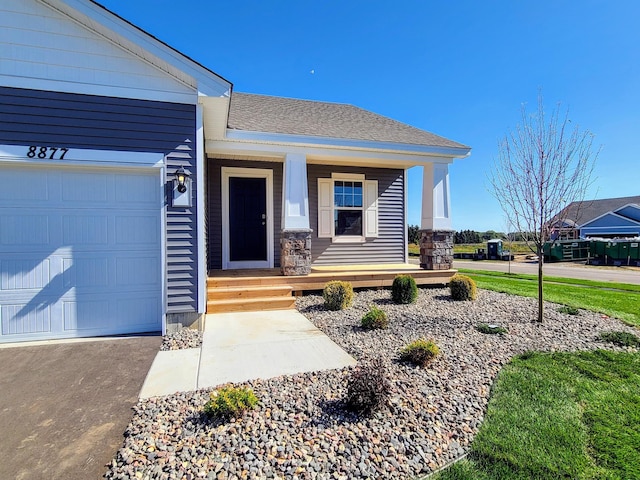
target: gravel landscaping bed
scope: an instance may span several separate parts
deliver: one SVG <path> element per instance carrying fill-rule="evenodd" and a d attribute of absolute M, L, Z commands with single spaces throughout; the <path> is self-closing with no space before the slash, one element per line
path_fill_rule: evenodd
<path fill-rule="evenodd" d="M 210 392 L 202 390 L 138 402 L 123 445 L 105 476 L 110 479 L 160 479 L 297 478 L 304 479 L 403 478 L 428 473 L 463 454 L 482 422 L 491 386 L 499 369 L 515 355 L 530 350 L 554 351 L 616 348 L 597 339 L 601 332 L 610 330 L 637 331 L 603 315 L 584 311 L 575 316 L 559 313 L 558 305 L 546 304 L 545 324 L 541 325 L 530 322 L 537 316 L 536 300 L 481 290 L 475 302 L 452 302 L 447 289 L 421 289 L 416 303 L 412 305 L 391 304 L 389 290 L 363 291 L 356 294 L 354 306 L 345 311 L 333 312 L 324 310 L 322 297 L 317 295 L 296 298 L 297 309 L 359 361 L 380 356 L 386 361 L 393 388 L 392 398 L 388 407 L 368 418 L 360 418 L 345 411 L 342 404 L 350 368 L 253 381 L 242 384 L 253 389 L 260 401 L 259 406 L 241 419 L 225 423 L 211 422 L 201 412 Z M 398 349 L 419 337 L 434 339 L 442 352 L 427 369 L 418 368 L 398 362 Z M 390 325 L 388 330 L 364 331 L 359 327 L 361 316 L 374 304 L 389 313 Z M 480 334 L 475 327 L 480 322 L 500 325 L 509 329 L 506 335 Z"/>
<path fill-rule="evenodd" d="M 202 332 L 193 329 L 183 328 L 181 330 L 164 336 L 160 349 L 162 351 L 185 349 L 192 348 L 200 348 L 202 343 Z"/>

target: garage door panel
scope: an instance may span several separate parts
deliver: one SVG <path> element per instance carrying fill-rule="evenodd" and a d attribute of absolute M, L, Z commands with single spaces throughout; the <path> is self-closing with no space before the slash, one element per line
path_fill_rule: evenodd
<path fill-rule="evenodd" d="M 51 305 L 43 305 L 35 306 L 27 303 L 17 304 L 4 304 L 0 306 L 0 317 L 1 331 L 3 336 L 13 336 L 38 333 L 51 333 Z"/>
<path fill-rule="evenodd" d="M 115 302 L 116 306 L 115 315 L 122 326 L 153 326 L 157 321 L 158 316 L 161 315 L 157 301 L 153 296 L 137 296 L 129 298 L 123 298 Z"/>
<path fill-rule="evenodd" d="M 101 173 L 65 173 L 62 178 L 62 192 L 61 197 L 63 202 L 81 202 L 85 205 L 93 203 L 103 204 L 107 204 L 109 200 L 109 184 L 112 180 L 112 176 Z"/>
<path fill-rule="evenodd" d="M 62 217 L 62 225 L 63 231 L 62 240 L 64 245 L 76 245 L 80 246 L 87 245 L 106 245 L 108 242 L 108 214 L 95 214 L 93 215 L 66 215 Z"/>
<path fill-rule="evenodd" d="M 116 204 L 127 205 L 135 204 L 139 206 L 150 208 L 157 207 L 158 197 L 158 183 L 157 178 L 150 177 L 147 175 L 118 174 L 115 178 L 115 186 L 114 190 L 115 194 L 114 200 Z"/>
<path fill-rule="evenodd" d="M 159 286 L 160 275 L 159 266 L 156 258 L 151 256 L 147 257 L 121 257 L 116 259 L 116 280 L 118 284 L 133 286 Z"/>
<path fill-rule="evenodd" d="M 49 188 L 50 184 L 48 175 L 43 172 L 39 172 L 27 169 L 9 169 L 3 177 L 12 181 L 4 181 L 0 193 L 0 201 L 22 202 L 37 201 L 44 201 L 49 200 Z"/>
<path fill-rule="evenodd" d="M 0 208 L 0 342 L 63 337 L 100 335 L 160 330 L 162 317 L 161 192 L 159 171 L 142 172 L 56 168 L 12 168 L 8 170 L 14 180 L 11 195 L 3 192 L 0 197 L 8 199 Z M 0 175 L 4 178 L 7 168 L 0 166 Z M 34 184 L 39 192 L 33 194 Z"/>
<path fill-rule="evenodd" d="M 109 258 L 76 258 L 68 257 L 62 259 L 63 271 L 63 280 L 65 288 L 78 288 L 85 289 L 93 287 L 109 287 Z"/>
<path fill-rule="evenodd" d="M 151 215 L 128 215 L 124 216 L 120 216 L 115 219 L 115 224 L 116 236 L 115 243 L 119 245 L 127 245 L 150 246 L 158 245 L 159 236 L 157 234 L 159 226 L 159 222 L 157 216 Z"/>
<path fill-rule="evenodd" d="M 98 331 L 113 322 L 109 322 L 110 314 L 109 301 L 105 299 L 103 300 L 69 301 L 63 302 L 63 322 L 65 331 L 85 331 L 89 330 Z"/>
<path fill-rule="evenodd" d="M 22 259 L 10 260 L 6 259 L 0 260 L 0 290 L 16 290 L 41 289 L 47 285 L 51 280 L 50 273 L 50 261 L 47 259 L 43 260 L 39 259 Z"/>
<path fill-rule="evenodd" d="M 0 245 L 14 246 L 27 245 L 49 245 L 51 241 L 49 230 L 50 219 L 45 215 L 35 215 L 23 214 L 19 215 L 11 214 L 0 216 Z"/>

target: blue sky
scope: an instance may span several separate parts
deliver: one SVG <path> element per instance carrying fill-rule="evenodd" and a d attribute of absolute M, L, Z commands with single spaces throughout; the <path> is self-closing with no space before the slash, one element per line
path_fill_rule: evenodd
<path fill-rule="evenodd" d="M 450 168 L 453 225 L 454 229 L 505 230 L 502 210 L 488 190 L 487 174 L 497 153 L 498 141 L 518 123 L 523 102 L 533 109 L 540 88 L 550 111 L 559 101 L 575 124 L 594 132 L 596 146 L 602 146 L 589 199 L 640 195 L 640 162 L 636 153 L 640 130 L 640 3 L 636 0 L 596 1 L 555 0 L 443 1 L 383 1 L 233 0 L 99 0 L 101 4 L 233 82 L 236 91 L 352 104 L 472 146 L 472 156 L 455 162 Z M 420 224 L 421 171 L 411 170 L 409 181 L 409 224 Z"/>

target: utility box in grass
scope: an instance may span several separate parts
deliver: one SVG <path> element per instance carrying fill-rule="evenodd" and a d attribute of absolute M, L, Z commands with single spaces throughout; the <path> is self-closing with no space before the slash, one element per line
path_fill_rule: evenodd
<path fill-rule="evenodd" d="M 498 260 L 502 259 L 503 251 L 503 244 L 502 240 L 498 239 L 492 239 L 487 242 L 487 251 L 488 259 L 493 260 Z"/>

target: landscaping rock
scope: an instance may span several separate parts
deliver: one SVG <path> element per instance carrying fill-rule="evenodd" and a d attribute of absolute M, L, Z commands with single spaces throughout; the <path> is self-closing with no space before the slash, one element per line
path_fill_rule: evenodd
<path fill-rule="evenodd" d="M 106 479 L 127 478 L 163 479 L 174 478 L 280 478 L 295 479 L 407 478 L 431 472 L 466 452 L 483 419 L 491 387 L 500 368 L 515 355 L 529 350 L 572 351 L 602 348 L 621 350 L 597 339 L 601 331 L 635 331 L 616 320 L 583 310 L 576 316 L 559 313 L 553 305 L 547 305 L 544 324 L 531 323 L 537 316 L 536 300 L 481 290 L 475 302 L 451 302 L 447 289 L 421 289 L 416 304 L 396 305 L 391 302 L 389 291 L 364 291 L 356 294 L 353 307 L 343 311 L 326 311 L 322 296 L 312 295 L 296 298 L 297 308 L 317 326 L 359 361 L 382 356 L 390 375 L 392 391 L 388 406 L 368 417 L 360 417 L 345 410 L 343 402 L 348 377 L 353 367 L 246 382 L 241 385 L 252 389 L 260 401 L 259 406 L 241 418 L 222 423 L 208 419 L 201 411 L 209 396 L 209 390 L 203 390 L 144 400 L 137 404 L 122 447 L 106 473 Z M 418 337 L 433 339 L 441 352 L 426 369 L 399 362 L 399 349 Z M 389 329 L 366 331 L 360 328 L 360 319 L 373 303 L 386 311 L 390 319 Z M 508 329 L 506 335 L 485 335 L 477 331 L 478 323 L 496 323 Z M 181 334 L 176 343 L 189 342 Z"/>

